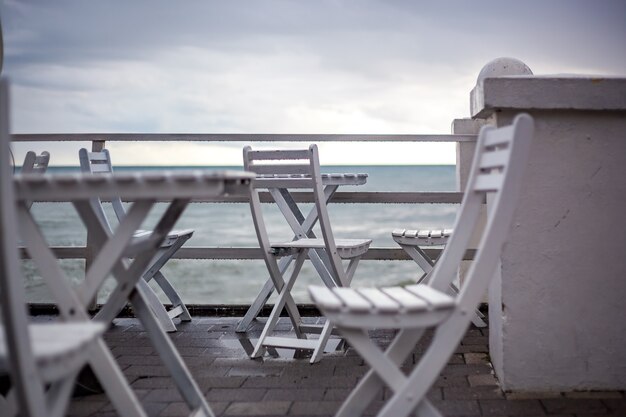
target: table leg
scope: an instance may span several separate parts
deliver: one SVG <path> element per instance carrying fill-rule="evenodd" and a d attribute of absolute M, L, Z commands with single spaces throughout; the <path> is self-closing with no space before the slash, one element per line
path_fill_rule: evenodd
<path fill-rule="evenodd" d="M 191 409 L 193 413 L 200 409 L 206 416 L 214 416 L 200 389 L 194 380 L 192 376 L 171 340 L 164 331 L 156 317 L 152 312 L 146 300 L 145 289 L 141 286 L 137 286 L 136 290 L 131 295 L 130 300 L 133 306 L 136 315 L 145 328 L 147 333 L 164 364 L 168 369 L 179 391 Z"/>

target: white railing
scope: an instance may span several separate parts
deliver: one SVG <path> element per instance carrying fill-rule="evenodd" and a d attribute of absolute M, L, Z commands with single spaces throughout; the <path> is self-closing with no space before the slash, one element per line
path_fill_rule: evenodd
<path fill-rule="evenodd" d="M 243 142 L 247 143 L 268 142 L 302 142 L 306 143 L 325 142 L 470 142 L 476 141 L 476 135 L 432 135 L 422 134 L 412 135 L 408 134 L 388 135 L 325 134 L 181 134 L 101 133 L 81 134 L 13 134 L 12 139 L 16 142 L 91 142 L 93 152 L 104 149 L 106 141 L 123 142 Z M 330 203 L 369 204 L 460 204 L 462 197 L 462 192 L 424 192 L 402 191 L 395 192 L 375 191 L 339 191 L 333 197 Z M 181 248 L 174 257 L 180 259 L 262 259 L 259 247 L 216 247 L 200 246 Z M 409 259 L 403 250 L 394 248 L 371 247 L 362 260 L 405 260 Z M 54 253 L 60 259 L 87 259 L 89 240 L 86 247 L 54 247 Z M 215 203 L 220 202 L 247 203 L 247 199 L 240 197 L 225 197 L 219 199 L 199 200 L 195 202 Z M 303 192 L 294 194 L 297 202 L 313 202 L 312 194 Z M 439 249 L 426 249 L 430 256 L 437 256 Z M 466 258 L 471 259 L 473 253 L 467 253 Z M 28 257 L 24 251 L 23 256 Z"/>

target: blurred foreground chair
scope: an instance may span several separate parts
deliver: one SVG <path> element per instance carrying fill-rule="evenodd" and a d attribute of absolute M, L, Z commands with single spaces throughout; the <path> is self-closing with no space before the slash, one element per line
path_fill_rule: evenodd
<path fill-rule="evenodd" d="M 362 415 L 384 384 L 391 388 L 392 394 L 380 411 L 378 416 L 399 417 L 407 416 L 416 408 L 418 416 L 441 416 L 440 412 L 425 396 L 457 347 L 469 325 L 476 307 L 481 300 L 498 266 L 502 249 L 508 236 L 528 159 L 533 133 L 533 119 L 527 115 L 518 115 L 511 126 L 500 128 L 484 127 L 480 133 L 468 183 L 452 235 L 426 284 L 376 289 L 362 289 L 309 287 L 310 295 L 325 315 L 371 367 L 341 407 L 337 415 L 342 417 Z M 457 296 L 447 294 L 475 230 L 486 194 L 490 194 L 486 225 L 482 233 L 476 256 Z M 434 335 L 428 347 L 408 376 L 401 370 L 401 366 L 412 352 L 426 329 L 434 327 Z M 369 339 L 367 331 L 374 328 L 400 330 L 384 352 Z"/>
<path fill-rule="evenodd" d="M 427 283 L 429 275 L 433 271 L 436 260 L 429 256 L 421 247 L 440 246 L 445 246 L 454 231 L 451 229 L 435 229 L 431 230 L 423 229 L 417 230 L 397 229 L 392 231 L 392 238 L 418 265 L 424 273 L 417 281 L 417 283 Z M 487 325 L 484 320 L 484 316 L 477 308 L 472 319 L 473 324 L 478 327 L 486 327 Z M 452 282 L 449 287 L 454 294 L 458 294 L 458 287 Z"/>
<path fill-rule="evenodd" d="M 0 107 L 0 200 L 0 306 L 1 310 L 0 341 L 0 373 L 8 373 L 11 381 L 11 388 L 5 398 L 0 396 L 0 416 L 55 417 L 64 415 L 74 387 L 75 379 L 82 367 L 86 364 L 91 347 L 98 343 L 106 327 L 104 323 L 86 321 L 45 323 L 33 324 L 29 322 L 25 300 L 25 281 L 22 275 L 18 250 L 18 238 L 16 204 L 13 187 L 13 176 L 8 162 L 9 154 L 8 114 L 5 82 L 3 80 Z"/>
<path fill-rule="evenodd" d="M 251 356 L 256 357 L 262 356 L 266 347 L 273 347 L 312 350 L 311 363 L 319 361 L 333 329 L 328 321 L 322 326 L 306 325 L 302 322 L 291 292 L 305 259 L 310 259 L 325 285 L 329 288 L 349 286 L 361 256 L 368 250 L 371 239 L 334 239 L 327 207 L 328 202 L 340 184 L 356 184 L 365 182 L 366 175 L 347 174 L 334 176 L 321 174 L 317 145 L 311 145 L 309 149 L 253 151 L 249 146 L 244 148 L 244 170 L 256 173 L 257 177 L 254 182 L 250 201 L 253 220 L 257 236 L 272 283 L 278 294 L 274 307 Z M 260 193 L 266 189 L 294 233 L 287 240 L 270 242 L 262 211 Z M 296 338 L 271 336 L 281 313 L 285 307 L 294 327 Z M 305 217 L 294 198 L 292 190 L 311 191 L 314 197 L 314 206 Z M 307 339 L 306 333 L 319 333 L 318 339 Z M 313 227 L 319 221 L 320 237 L 316 236 Z M 284 278 L 292 261 L 294 265 L 288 278 Z M 346 268 L 342 263 L 344 259 L 349 261 Z"/>
<path fill-rule="evenodd" d="M 161 271 L 166 262 L 177 252 L 184 243 L 192 237 L 194 230 L 188 229 L 184 230 L 173 230 L 168 235 L 143 276 L 148 283 L 153 278 L 173 305 L 168 312 L 150 287 L 146 286 L 146 294 L 150 301 L 150 307 L 163 327 L 168 332 L 177 331 L 173 319 L 179 317 L 182 322 L 191 321 L 190 313 L 178 293 Z M 89 152 L 83 148 L 79 150 L 80 165 L 82 172 L 101 174 L 112 173 L 113 171 L 110 155 L 107 149 L 97 152 Z M 119 222 L 127 215 L 124 206 L 120 198 L 116 198 L 111 201 L 116 216 Z M 112 230 L 111 226 L 106 216 L 100 198 L 91 202 L 96 206 L 96 211 L 101 217 L 105 224 Z M 150 232 L 138 229 L 135 233 L 135 239 L 148 239 Z"/>

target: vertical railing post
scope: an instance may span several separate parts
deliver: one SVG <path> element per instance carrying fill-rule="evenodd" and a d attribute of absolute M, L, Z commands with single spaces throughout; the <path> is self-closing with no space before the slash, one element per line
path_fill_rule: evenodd
<path fill-rule="evenodd" d="M 457 190 L 463 192 L 466 186 L 472 164 L 476 146 L 476 142 L 456 142 L 456 182 Z M 478 134 L 481 127 L 487 123 L 483 120 L 476 120 L 465 118 L 463 119 L 455 119 L 452 124 L 452 134 Z M 463 261 L 459 270 L 459 280 L 461 284 L 472 261 Z M 478 247 L 478 239 L 474 238 L 470 243 L 470 247 L 474 248 Z M 484 210 L 481 216 L 482 220 L 479 228 L 484 227 L 484 222 L 486 218 Z M 480 236 L 477 230 L 474 236 Z"/>
<path fill-rule="evenodd" d="M 94 241 L 93 236 L 88 230 L 86 241 L 85 266 L 85 276 L 93 261 L 95 251 L 94 250 Z M 105 147 L 105 140 L 93 140 L 91 150 L 93 152 L 98 152 L 102 151 Z M 97 293 L 96 295 L 89 305 L 89 310 L 95 310 L 97 306 Z"/>

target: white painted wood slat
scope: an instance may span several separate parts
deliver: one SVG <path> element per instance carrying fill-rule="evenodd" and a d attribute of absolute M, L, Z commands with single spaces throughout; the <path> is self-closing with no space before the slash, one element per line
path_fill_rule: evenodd
<path fill-rule="evenodd" d="M 344 304 L 342 300 L 335 295 L 329 288 L 320 286 L 313 286 L 309 288 L 309 293 L 313 301 L 318 304 L 323 306 L 326 309 L 330 311 L 337 311 L 341 310 Z"/>
<path fill-rule="evenodd" d="M 428 304 L 422 299 L 416 296 L 412 293 L 401 287 L 387 287 L 381 288 L 381 292 L 382 291 L 395 300 L 408 312 L 413 312 L 426 311 L 428 308 Z"/>
<path fill-rule="evenodd" d="M 421 284 L 413 285 L 405 287 L 406 290 L 421 298 L 427 302 L 431 308 L 436 309 L 446 308 L 454 306 L 455 302 L 454 298 L 440 291 L 436 290 L 429 286 Z"/>
<path fill-rule="evenodd" d="M 501 149 L 503 150 L 498 150 L 484 153 L 481 158 L 479 164 L 480 168 L 490 168 L 503 167 L 508 160 L 510 151 L 509 149 Z"/>
<path fill-rule="evenodd" d="M 373 306 L 370 302 L 355 291 L 354 289 L 341 287 L 336 287 L 338 288 L 333 288 L 333 291 L 338 298 L 341 299 L 344 304 L 346 309 L 353 313 L 361 313 L 366 314 L 372 310 Z"/>
<path fill-rule="evenodd" d="M 499 190 L 502 184 L 503 176 L 501 173 L 490 173 L 486 174 L 481 174 L 477 175 L 473 189 L 476 191 L 494 191 Z"/>
<path fill-rule="evenodd" d="M 383 314 L 393 314 L 397 313 L 400 309 L 400 304 L 380 290 L 373 288 L 364 288 L 356 290 L 361 296 L 369 301 L 373 305 L 375 310 Z"/>

